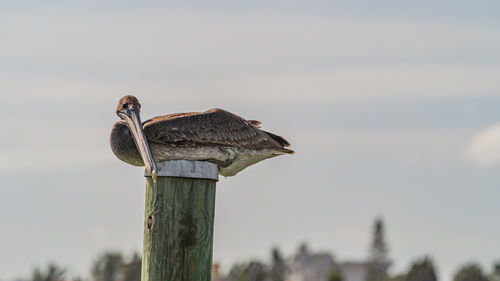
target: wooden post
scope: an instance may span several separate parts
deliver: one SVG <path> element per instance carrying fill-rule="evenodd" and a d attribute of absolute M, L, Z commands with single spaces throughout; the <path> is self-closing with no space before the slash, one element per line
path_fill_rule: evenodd
<path fill-rule="evenodd" d="M 145 215 L 142 272 L 142 281 L 210 281 L 211 277 L 213 233 L 216 182 L 218 178 L 218 170 L 216 165 L 212 163 L 199 161 L 176 160 L 158 163 L 158 181 L 154 182 L 147 172 Z"/>

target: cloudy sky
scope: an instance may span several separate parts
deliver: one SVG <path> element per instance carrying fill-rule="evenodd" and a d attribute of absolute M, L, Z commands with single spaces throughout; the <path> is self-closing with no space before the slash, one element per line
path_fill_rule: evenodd
<path fill-rule="evenodd" d="M 428 254 L 436 260 L 441 280 L 449 280 L 457 267 L 466 262 L 477 261 L 489 272 L 493 261 L 500 259 L 500 227 L 498 223 L 500 187 L 500 2 L 483 0 L 402 1 L 390 0 L 364 1 L 190 1 L 164 3 L 160 1 L 53 1 L 0 1 L 0 100 L 2 125 L 0 147 L 0 281 L 28 276 L 32 268 L 54 261 L 68 267 L 71 274 L 87 276 L 91 260 L 108 248 L 130 253 L 141 250 L 144 203 L 143 170 L 118 161 L 109 149 L 108 134 L 117 117 L 113 111 L 120 96 L 131 93 L 141 100 L 143 119 L 167 113 L 223 108 L 249 119 L 261 120 L 265 129 L 287 137 L 296 153 L 259 163 L 233 178 L 221 179 L 218 184 L 214 249 L 214 259 L 227 267 L 233 262 L 253 258 L 266 258 L 272 245 L 280 246 L 287 255 L 293 254 L 300 241 L 308 241 L 312 249 L 332 251 L 338 260 L 357 260 L 366 258 L 371 225 L 376 215 L 385 218 L 394 274 L 407 269 L 411 261 Z"/>

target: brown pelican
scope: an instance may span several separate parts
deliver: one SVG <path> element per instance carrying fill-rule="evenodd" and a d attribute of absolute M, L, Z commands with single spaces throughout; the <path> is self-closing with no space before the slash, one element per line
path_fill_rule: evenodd
<path fill-rule="evenodd" d="M 284 154 L 292 154 L 292 150 L 285 148 L 290 145 L 284 138 L 260 129 L 260 121 L 246 120 L 236 115 L 221 109 L 213 109 L 203 112 L 175 113 L 150 119 L 141 124 L 140 113 L 140 104 L 136 97 L 128 95 L 120 99 L 116 111 L 117 115 L 122 119 L 114 124 L 110 137 L 111 149 L 120 160 L 135 166 L 145 166 L 152 177 L 156 180 L 157 169 L 155 161 L 176 160 L 190 160 L 207 161 L 217 164 L 220 174 L 224 176 L 232 176 L 245 168 L 262 160 Z"/>

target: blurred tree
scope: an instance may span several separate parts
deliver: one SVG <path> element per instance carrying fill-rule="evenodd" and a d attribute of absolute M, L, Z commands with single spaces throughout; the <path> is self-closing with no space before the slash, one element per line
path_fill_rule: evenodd
<path fill-rule="evenodd" d="M 484 275 L 479 265 L 474 263 L 473 263 L 462 266 L 458 271 L 457 271 L 453 279 L 455 281 L 488 281 L 488 280 Z"/>
<path fill-rule="evenodd" d="M 412 265 L 404 280 L 407 281 L 437 281 L 437 279 L 434 265 L 431 259 L 427 257 L 423 258 L 423 259 L 415 261 Z"/>
<path fill-rule="evenodd" d="M 340 270 L 333 270 L 330 274 L 328 278 L 328 281 L 342 281 L 343 279 L 342 272 L 341 274 Z"/>
<path fill-rule="evenodd" d="M 142 260 L 141 256 L 137 253 L 134 253 L 130 261 L 126 263 L 123 264 L 123 281 L 141 281 L 142 265 Z"/>
<path fill-rule="evenodd" d="M 53 263 L 50 263 L 47 268 L 46 271 L 43 271 L 38 268 L 35 269 L 32 276 L 31 281 L 60 281 L 64 279 L 64 277 L 66 270 L 60 267 Z"/>
<path fill-rule="evenodd" d="M 93 264 L 91 271 L 92 276 L 95 281 L 116 281 L 120 276 L 122 270 L 123 262 L 123 257 L 121 253 L 115 252 L 107 252 L 99 256 L 97 260 Z"/>
<path fill-rule="evenodd" d="M 489 279 L 492 281 L 500 281 L 500 260 L 493 265 L 493 271 Z"/>
<path fill-rule="evenodd" d="M 388 253 L 388 247 L 385 241 L 384 225 L 381 218 L 376 218 L 374 225 L 372 242 L 371 244 L 369 258 L 368 260 L 369 264 L 368 270 L 366 276 L 366 281 L 384 281 L 388 279 L 387 270 L 389 266 Z"/>
<path fill-rule="evenodd" d="M 237 264 L 232 267 L 228 275 L 228 280 L 233 281 L 269 281 L 269 271 L 266 266 L 266 265 L 258 261 L 252 261 L 247 264 Z"/>
<path fill-rule="evenodd" d="M 285 260 L 282 255 L 280 251 L 277 247 L 274 247 L 271 252 L 272 260 L 272 262 L 270 272 L 270 279 L 273 281 L 283 281 L 286 279 L 287 267 Z"/>
<path fill-rule="evenodd" d="M 245 271 L 246 265 L 244 264 L 234 264 L 231 268 L 227 277 L 228 277 L 228 280 L 233 281 L 245 281 L 246 279 Z"/>
<path fill-rule="evenodd" d="M 391 281 L 405 281 L 407 276 L 406 274 L 397 274 L 399 275 L 392 276 L 387 280 Z"/>

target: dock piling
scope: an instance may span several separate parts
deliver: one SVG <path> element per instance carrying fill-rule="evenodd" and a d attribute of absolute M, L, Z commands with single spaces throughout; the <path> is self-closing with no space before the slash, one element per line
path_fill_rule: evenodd
<path fill-rule="evenodd" d="M 209 281 L 211 277 L 216 183 L 218 179 L 218 170 L 215 164 L 202 161 L 175 160 L 158 163 L 159 171 L 156 183 L 146 171 L 146 194 L 142 272 L 142 281 Z"/>

